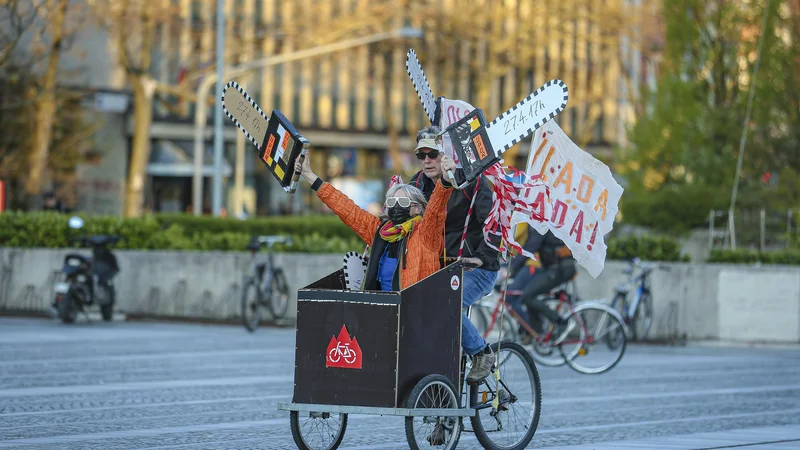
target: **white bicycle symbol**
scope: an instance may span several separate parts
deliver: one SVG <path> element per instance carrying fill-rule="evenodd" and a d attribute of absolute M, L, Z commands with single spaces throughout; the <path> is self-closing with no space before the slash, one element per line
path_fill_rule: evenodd
<path fill-rule="evenodd" d="M 329 360 L 333 363 L 337 363 L 343 357 L 345 362 L 348 364 L 354 363 L 356 359 L 356 354 L 354 350 L 350 348 L 348 343 L 343 344 L 339 342 L 336 347 L 330 350 L 328 356 Z"/>

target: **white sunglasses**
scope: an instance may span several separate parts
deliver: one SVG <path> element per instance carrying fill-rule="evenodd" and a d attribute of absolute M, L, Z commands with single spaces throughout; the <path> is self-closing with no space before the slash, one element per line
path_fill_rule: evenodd
<path fill-rule="evenodd" d="M 410 206 L 413 203 L 417 203 L 412 201 L 407 197 L 390 197 L 385 200 L 385 205 L 390 208 L 395 206 L 398 202 L 400 206 L 405 208 Z"/>

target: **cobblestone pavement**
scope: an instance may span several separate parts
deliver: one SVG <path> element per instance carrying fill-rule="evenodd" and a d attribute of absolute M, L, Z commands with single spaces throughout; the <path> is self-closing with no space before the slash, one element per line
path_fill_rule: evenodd
<path fill-rule="evenodd" d="M 276 403 L 290 401 L 293 383 L 294 329 L 262 328 L 252 335 L 242 327 L 159 323 L 95 323 L 67 326 L 48 320 L 0 317 L 0 448 L 115 449 L 160 448 L 212 449 L 294 449 L 287 412 L 276 410 Z M 543 392 L 542 417 L 531 448 L 567 448 L 574 449 L 635 448 L 723 448 L 731 438 L 766 449 L 800 448 L 800 351 L 791 349 L 708 346 L 668 347 L 631 345 L 622 362 L 608 374 L 580 375 L 566 367 L 540 369 Z M 402 417 L 351 416 L 341 449 L 400 449 L 407 448 Z M 464 433 L 458 448 L 480 448 L 472 434 Z"/>

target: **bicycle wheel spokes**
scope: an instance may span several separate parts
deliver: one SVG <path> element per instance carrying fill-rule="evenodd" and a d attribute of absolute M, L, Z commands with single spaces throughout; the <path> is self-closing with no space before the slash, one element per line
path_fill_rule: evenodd
<path fill-rule="evenodd" d="M 250 332 L 254 332 L 259 326 L 261 318 L 261 307 L 260 294 L 255 281 L 251 279 L 245 282 L 242 293 L 241 308 L 242 319 L 245 326 Z"/>
<path fill-rule="evenodd" d="M 444 450 L 452 450 L 456 448 L 461 433 L 461 419 L 457 416 L 444 417 L 443 416 L 410 416 L 405 419 L 406 436 L 410 448 L 414 450 L 431 447 L 438 447 Z M 459 401 L 452 383 L 444 375 L 432 374 L 425 377 L 417 383 L 409 395 L 407 407 L 413 409 L 458 409 Z"/>
<path fill-rule="evenodd" d="M 626 337 L 625 328 L 618 314 L 612 309 L 607 306 L 598 304 L 586 304 L 575 308 L 572 315 L 577 324 L 576 328 L 581 330 L 582 336 L 578 339 L 573 339 L 574 329 L 560 347 L 568 365 L 579 372 L 587 374 L 597 374 L 605 372 L 612 368 L 622 359 L 626 346 Z M 614 345 L 608 345 L 608 339 L 615 339 Z"/>
<path fill-rule="evenodd" d="M 621 330 L 620 331 L 607 333 L 604 337 L 604 339 L 609 349 L 614 350 L 623 342 L 625 338 Z M 611 304 L 611 308 L 618 312 L 620 316 L 624 318 L 626 313 L 626 308 L 625 295 L 619 292 L 615 297 Z"/>
<path fill-rule="evenodd" d="M 497 342 L 501 339 L 516 342 L 518 337 L 516 329 L 517 323 L 511 316 L 507 308 L 504 317 L 501 313 L 503 307 L 497 308 L 496 302 L 473 305 L 471 320 L 482 337 L 488 342 Z M 502 321 L 502 336 L 500 335 L 501 323 Z"/>
<path fill-rule="evenodd" d="M 289 302 L 289 290 L 287 281 L 285 275 L 282 270 L 277 270 L 274 274 L 271 281 L 269 289 L 269 299 L 267 304 L 273 319 L 279 319 L 284 317 L 287 313 Z"/>
<path fill-rule="evenodd" d="M 347 414 L 342 414 L 321 412 L 301 413 L 294 411 L 290 414 L 290 419 L 293 436 L 298 448 L 305 450 L 332 450 L 337 448 L 341 443 L 347 424 Z"/>
<path fill-rule="evenodd" d="M 567 362 L 559 350 L 552 344 L 553 337 L 547 342 L 541 341 L 547 335 L 543 335 L 538 339 L 534 339 L 531 344 L 532 348 L 532 356 L 535 361 L 540 364 L 553 367 L 562 365 Z M 556 298 L 552 298 L 544 301 L 547 306 L 558 313 L 558 315 L 564 317 L 570 314 L 569 306 L 561 302 Z M 550 327 L 550 322 L 543 317 L 543 329 L 547 331 Z M 567 355 L 571 355 L 573 352 L 567 352 Z M 573 350 L 577 353 L 577 347 Z M 574 328 L 571 334 L 575 333 Z M 576 338 L 580 340 L 580 335 Z"/>
<path fill-rule="evenodd" d="M 495 305 L 475 305 L 472 309 L 471 321 L 475 326 L 479 333 L 488 343 L 499 342 L 499 340 L 517 342 L 519 337 L 516 328 L 518 325 L 516 320 L 507 311 L 504 317 L 500 316 L 500 311 L 495 309 Z M 505 359 L 497 358 L 500 365 L 505 364 Z M 497 312 L 493 322 L 491 316 Z M 502 318 L 502 336 L 500 335 L 501 323 Z"/>
<path fill-rule="evenodd" d="M 636 341 L 644 341 L 647 337 L 650 328 L 652 323 L 652 301 L 649 292 L 644 292 L 637 307 L 637 309 L 634 314 L 633 323 L 633 330 Z"/>
<path fill-rule="evenodd" d="M 500 346 L 498 360 L 504 359 L 505 363 L 499 368 L 499 380 L 491 375 L 479 385 L 473 388 L 472 393 L 473 402 L 480 405 L 476 415 L 470 418 L 477 440 L 487 449 L 507 449 L 524 448 L 532 439 L 538 425 L 541 406 L 541 392 L 538 374 L 533 361 L 527 351 L 518 344 L 504 341 Z M 497 353 L 497 344 L 492 344 L 492 349 Z M 493 400 L 497 401 L 497 410 L 493 405 Z"/>

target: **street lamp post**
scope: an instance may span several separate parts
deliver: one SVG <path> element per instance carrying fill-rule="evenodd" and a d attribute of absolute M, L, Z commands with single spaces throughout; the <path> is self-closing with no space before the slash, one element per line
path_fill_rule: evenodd
<path fill-rule="evenodd" d="M 224 146 L 223 125 L 222 112 L 221 108 L 215 108 L 214 125 L 215 130 L 214 145 L 214 172 L 212 190 L 212 214 L 215 216 L 220 216 L 222 204 L 222 178 Z M 216 98 L 221 100 L 223 88 L 224 54 L 225 0 L 217 0 L 217 19 L 216 40 L 217 44 L 216 65 Z M 203 205 L 196 204 L 198 207 Z"/>
<path fill-rule="evenodd" d="M 234 67 L 227 72 L 228 76 L 232 78 L 263 68 L 297 60 L 317 56 L 394 38 L 422 38 L 422 30 L 407 27 L 390 31 L 333 43 L 295 52 L 278 55 L 247 63 Z M 206 110 L 206 101 L 211 85 L 221 78 L 219 74 L 209 74 L 203 78 L 197 89 L 196 95 L 195 130 L 193 160 L 194 164 L 193 187 L 193 215 L 200 215 L 202 211 L 203 185 L 202 171 L 204 162 L 203 145 L 207 115 Z M 213 183 L 213 192 L 219 192 L 221 201 L 222 146 L 215 146 L 215 163 L 219 160 L 219 165 L 215 164 Z M 223 140 L 223 130 L 220 122 L 219 127 L 215 122 L 215 139 Z M 221 92 L 218 92 L 216 102 L 221 100 Z M 221 115 L 221 109 L 217 106 L 217 113 Z M 215 209 L 214 214 L 218 215 L 219 211 Z"/>

